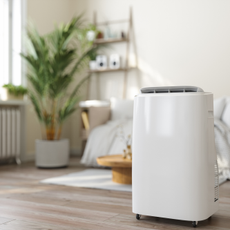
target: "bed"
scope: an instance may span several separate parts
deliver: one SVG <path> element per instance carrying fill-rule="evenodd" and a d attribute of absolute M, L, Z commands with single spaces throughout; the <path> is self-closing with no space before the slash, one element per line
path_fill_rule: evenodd
<path fill-rule="evenodd" d="M 81 160 L 81 163 L 87 166 L 94 166 L 99 167 L 95 159 L 100 156 L 110 155 L 123 153 L 123 149 L 125 149 L 125 143 L 119 137 L 119 130 L 122 129 L 126 137 L 132 133 L 133 104 L 133 100 L 122 100 L 114 98 L 111 98 L 111 115 L 110 119 L 105 124 L 98 126 L 91 131 Z"/>

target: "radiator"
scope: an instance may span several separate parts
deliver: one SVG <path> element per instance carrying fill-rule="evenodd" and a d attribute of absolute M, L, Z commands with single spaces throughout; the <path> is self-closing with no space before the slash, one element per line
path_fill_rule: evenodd
<path fill-rule="evenodd" d="M 21 111 L 19 106 L 3 106 L 1 107 L 0 108 L 0 162 L 3 162 L 11 159 L 15 159 L 17 163 L 20 163 L 21 141 Z"/>

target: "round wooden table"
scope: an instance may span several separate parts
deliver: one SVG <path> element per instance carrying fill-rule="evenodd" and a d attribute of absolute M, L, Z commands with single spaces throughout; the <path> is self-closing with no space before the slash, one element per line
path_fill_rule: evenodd
<path fill-rule="evenodd" d="M 111 155 L 99 157 L 97 158 L 97 162 L 98 164 L 103 166 L 112 167 L 112 181 L 117 183 L 126 184 L 132 184 L 132 160 L 127 159 L 123 159 L 122 155 L 121 154 L 119 155 Z"/>

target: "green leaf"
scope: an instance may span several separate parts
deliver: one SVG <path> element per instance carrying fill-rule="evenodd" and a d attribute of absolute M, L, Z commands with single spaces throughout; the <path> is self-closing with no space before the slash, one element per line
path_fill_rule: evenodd
<path fill-rule="evenodd" d="M 29 94 L 29 95 L 33 105 L 36 113 L 38 117 L 39 120 L 42 121 L 43 121 L 43 118 L 40 106 L 39 105 L 38 99 L 36 97 L 31 91 Z"/>

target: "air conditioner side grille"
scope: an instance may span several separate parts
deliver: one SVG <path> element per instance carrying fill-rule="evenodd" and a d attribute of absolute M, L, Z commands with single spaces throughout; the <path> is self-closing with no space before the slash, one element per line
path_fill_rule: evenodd
<path fill-rule="evenodd" d="M 215 178 L 214 189 L 214 202 L 216 202 L 219 198 L 219 174 L 218 165 L 216 161 L 216 164 L 214 166 L 215 177 L 213 178 Z"/>

